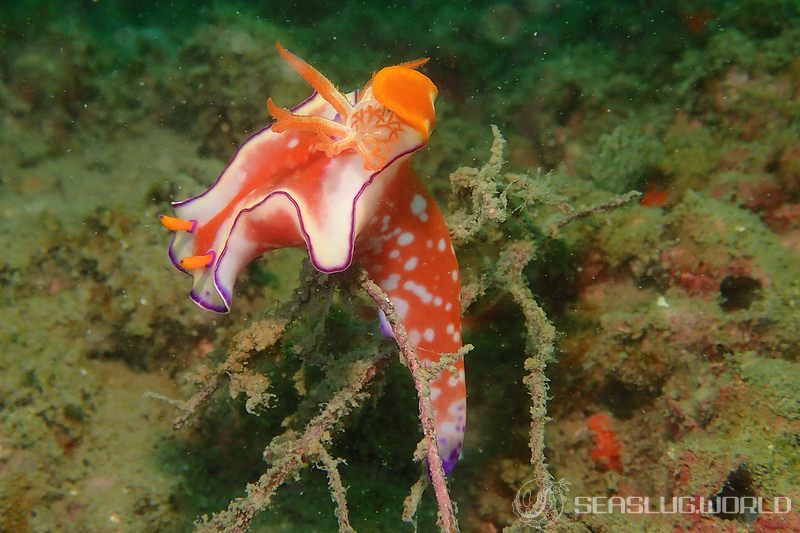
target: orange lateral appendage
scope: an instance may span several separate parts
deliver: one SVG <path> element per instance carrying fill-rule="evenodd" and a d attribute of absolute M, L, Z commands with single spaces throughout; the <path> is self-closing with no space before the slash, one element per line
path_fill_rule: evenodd
<path fill-rule="evenodd" d="M 212 253 L 202 255 L 185 257 L 179 261 L 180 266 L 187 270 L 192 270 L 207 267 L 213 262 L 214 254 Z"/>
<path fill-rule="evenodd" d="M 163 226 L 172 231 L 185 231 L 189 232 L 193 231 L 195 223 L 194 221 L 187 220 L 175 217 L 164 215 L 159 215 L 159 220 Z"/>

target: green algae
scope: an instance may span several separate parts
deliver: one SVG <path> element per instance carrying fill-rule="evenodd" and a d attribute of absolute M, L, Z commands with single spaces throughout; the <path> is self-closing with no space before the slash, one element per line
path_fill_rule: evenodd
<path fill-rule="evenodd" d="M 663 156 L 664 149 L 657 134 L 652 131 L 642 131 L 639 127 L 641 123 L 637 123 L 633 126 L 625 124 L 618 126 L 610 133 L 601 135 L 597 143 L 597 151 L 588 163 L 584 163 L 590 176 L 601 188 L 620 194 L 641 186 L 643 181 L 652 173 L 654 168 Z"/>

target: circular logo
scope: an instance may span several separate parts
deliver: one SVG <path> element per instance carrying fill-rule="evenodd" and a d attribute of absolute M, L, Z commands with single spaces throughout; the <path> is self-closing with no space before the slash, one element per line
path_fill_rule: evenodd
<path fill-rule="evenodd" d="M 540 490 L 536 480 L 528 481 L 518 490 L 512 505 L 513 511 L 525 525 L 537 527 L 542 527 L 547 524 L 557 521 L 563 512 L 566 494 L 569 490 L 569 483 L 564 478 L 556 482 L 547 482 Z"/>

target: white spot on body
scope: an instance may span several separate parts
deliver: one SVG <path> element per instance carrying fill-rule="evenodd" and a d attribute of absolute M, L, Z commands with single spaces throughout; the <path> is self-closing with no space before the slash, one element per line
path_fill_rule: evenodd
<path fill-rule="evenodd" d="M 400 246 L 406 246 L 413 242 L 414 238 L 413 234 L 412 234 L 408 232 L 404 232 L 398 237 L 397 241 Z"/>
<path fill-rule="evenodd" d="M 416 346 L 420 343 L 422 336 L 418 330 L 414 329 L 409 332 L 409 341 L 410 341 L 412 345 Z"/>
<path fill-rule="evenodd" d="M 414 270 L 417 266 L 418 262 L 418 258 L 416 256 L 409 258 L 406 262 L 403 268 L 407 271 L 411 271 Z"/>
<path fill-rule="evenodd" d="M 292 138 L 287 144 L 288 148 L 295 148 L 299 143 L 299 139 L 295 138 Z"/>
<path fill-rule="evenodd" d="M 419 218 L 422 222 L 426 222 L 428 220 L 428 216 L 426 212 L 427 202 L 423 196 L 418 194 L 413 197 L 410 207 L 413 214 Z"/>
<path fill-rule="evenodd" d="M 396 258 L 400 256 L 400 254 L 399 250 L 393 249 L 395 250 L 390 251 L 389 255 L 388 253 L 389 258 Z"/>
<path fill-rule="evenodd" d="M 402 232 L 399 228 L 396 228 L 390 233 L 382 235 L 383 240 L 389 240 L 398 235 Z"/>
<path fill-rule="evenodd" d="M 459 332 L 455 332 L 453 335 L 453 338 L 454 342 L 458 342 L 457 343 L 461 341 L 461 336 Z"/>
<path fill-rule="evenodd" d="M 448 324 L 446 328 L 446 332 L 449 334 L 453 334 L 455 330 L 455 328 L 453 324 L 451 323 L 449 324 Z"/>
<path fill-rule="evenodd" d="M 459 373 L 455 375 L 451 375 L 448 380 L 448 386 L 453 387 L 457 386 L 459 383 L 463 382 L 464 378 L 463 371 L 460 371 Z"/>
<path fill-rule="evenodd" d="M 419 297 L 425 304 L 429 304 L 434 299 L 431 293 L 427 291 L 426 287 L 424 285 L 418 284 L 412 281 L 407 281 L 403 284 L 403 288 L 407 291 L 412 293 Z"/>
<path fill-rule="evenodd" d="M 377 255 L 382 251 L 383 244 L 380 238 L 376 237 L 371 237 L 368 242 L 368 247 L 369 251 Z"/>
<path fill-rule="evenodd" d="M 444 252 L 446 247 L 446 243 L 444 238 L 442 238 L 438 241 L 438 245 L 437 246 L 439 251 Z"/>
<path fill-rule="evenodd" d="M 457 415 L 463 412 L 465 408 L 465 402 L 461 401 L 452 402 L 448 410 L 450 414 Z"/>
<path fill-rule="evenodd" d="M 391 299 L 392 303 L 397 314 L 401 319 L 405 319 L 408 313 L 409 309 L 409 305 L 408 301 L 400 297 L 392 296 Z"/>
<path fill-rule="evenodd" d="M 441 392 L 442 392 L 440 388 L 436 387 L 431 387 L 430 390 L 430 397 L 433 402 L 435 400 L 440 396 Z"/>
<path fill-rule="evenodd" d="M 443 435 L 447 435 L 451 436 L 458 435 L 454 440 L 460 440 L 460 436 L 464 432 L 457 429 L 457 425 L 451 422 L 447 422 L 442 424 L 439 433 Z"/>
<path fill-rule="evenodd" d="M 385 291 L 393 291 L 398 288 L 398 284 L 401 278 L 400 274 L 390 274 L 382 283 L 382 286 Z"/>
<path fill-rule="evenodd" d="M 439 305 L 440 307 L 442 303 L 442 299 L 440 297 L 436 296 L 433 301 L 434 305 L 438 307 Z"/>
<path fill-rule="evenodd" d="M 448 302 L 445 306 L 445 310 L 447 311 L 451 311 L 453 306 L 452 307 L 452 303 Z"/>
<path fill-rule="evenodd" d="M 426 341 L 431 342 L 433 341 L 435 337 L 435 333 L 433 329 L 431 328 L 427 328 L 423 333 L 423 337 Z"/>
<path fill-rule="evenodd" d="M 433 241 L 431 240 L 427 240 L 426 245 L 427 248 L 431 249 L 433 246 Z"/>
<path fill-rule="evenodd" d="M 452 273 L 452 278 L 454 282 L 458 281 L 459 277 L 457 270 L 453 270 Z"/>

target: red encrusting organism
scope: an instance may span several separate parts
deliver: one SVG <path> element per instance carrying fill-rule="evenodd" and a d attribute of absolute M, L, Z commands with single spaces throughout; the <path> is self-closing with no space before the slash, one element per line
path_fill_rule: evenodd
<path fill-rule="evenodd" d="M 657 184 L 650 182 L 647 186 L 645 192 L 640 200 L 640 205 L 647 207 L 662 207 L 666 205 L 669 199 L 669 191 Z"/>
<path fill-rule="evenodd" d="M 621 447 L 615 433 L 612 429 L 609 417 L 602 413 L 597 413 L 587 418 L 587 425 L 589 429 L 594 435 L 595 445 L 590 454 L 592 461 L 606 471 L 611 470 L 622 473 L 623 469 L 620 455 L 621 451 Z"/>

